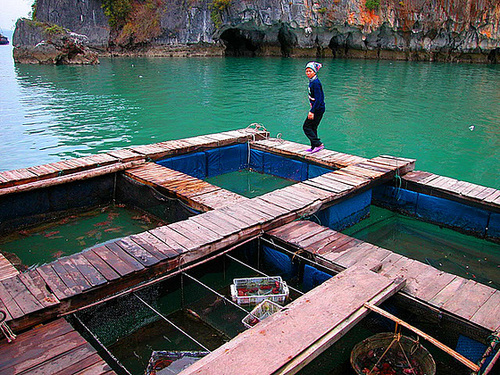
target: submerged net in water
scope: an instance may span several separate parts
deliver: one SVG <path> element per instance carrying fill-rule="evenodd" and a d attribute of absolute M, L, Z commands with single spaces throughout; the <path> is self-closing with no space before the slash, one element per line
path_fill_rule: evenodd
<path fill-rule="evenodd" d="M 430 354 L 418 341 L 408 337 L 393 333 L 379 333 L 364 340 L 356 345 L 351 353 L 351 362 L 352 366 L 358 375 L 434 375 L 436 371 L 436 366 L 434 360 Z"/>

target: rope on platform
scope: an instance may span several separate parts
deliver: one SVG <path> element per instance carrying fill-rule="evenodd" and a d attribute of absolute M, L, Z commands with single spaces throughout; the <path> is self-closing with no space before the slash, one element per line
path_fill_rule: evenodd
<path fill-rule="evenodd" d="M 246 127 L 245 130 L 246 131 L 253 130 L 257 131 L 261 130 L 266 132 L 269 133 L 265 126 L 259 123 L 252 123 Z M 252 134 L 253 141 L 255 141 L 255 133 Z"/>
<path fill-rule="evenodd" d="M 487 359 L 495 349 L 498 344 L 500 344 L 500 331 L 498 331 L 487 337 L 490 342 L 490 343 L 488 347 L 482 357 L 478 363 L 478 365 L 479 365 L 481 369 Z M 489 366 L 493 360 L 490 363 L 484 370 L 477 373 L 476 374 L 486 375 L 490 371 L 492 367 Z M 500 350 L 498 350 L 495 356 L 496 356 L 498 360 L 498 353 L 500 353 Z"/>
<path fill-rule="evenodd" d="M 0 329 L 5 336 L 7 340 L 9 343 L 16 339 L 17 336 L 16 336 L 7 324 L 6 320 L 7 316 L 6 312 L 4 310 L 0 310 Z"/>

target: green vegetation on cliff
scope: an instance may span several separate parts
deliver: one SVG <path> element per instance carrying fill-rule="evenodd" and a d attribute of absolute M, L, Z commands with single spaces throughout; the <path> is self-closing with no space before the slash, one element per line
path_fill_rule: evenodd
<path fill-rule="evenodd" d="M 365 4 L 366 8 L 366 9 L 371 10 L 378 10 L 380 6 L 380 0 L 366 0 Z"/>
<path fill-rule="evenodd" d="M 211 19 L 217 29 L 221 27 L 222 25 L 222 13 L 226 10 L 228 9 L 232 2 L 232 0 L 213 0 L 212 4 L 210 5 L 211 11 Z"/>
<path fill-rule="evenodd" d="M 106 16 L 108 17 L 108 21 L 111 26 L 116 28 L 123 27 L 132 9 L 132 0 L 102 0 L 103 4 L 102 7 Z"/>
<path fill-rule="evenodd" d="M 115 30 L 115 42 L 119 45 L 125 46 L 139 44 L 147 42 L 161 34 L 160 16 L 165 7 L 164 0 L 147 0 L 143 1 L 131 0 L 102 0 L 103 4 L 102 6 L 105 14 L 108 18 L 109 25 Z"/>

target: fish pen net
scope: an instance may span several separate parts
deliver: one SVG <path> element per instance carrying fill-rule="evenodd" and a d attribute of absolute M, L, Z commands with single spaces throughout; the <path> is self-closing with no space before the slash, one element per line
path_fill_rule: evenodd
<path fill-rule="evenodd" d="M 353 349 L 351 353 L 351 362 L 352 366 L 358 375 L 434 375 L 436 371 L 436 365 L 430 353 L 421 345 L 419 341 L 403 335 L 399 333 L 388 333 L 386 332 L 377 334 L 366 339 L 357 344 Z"/>

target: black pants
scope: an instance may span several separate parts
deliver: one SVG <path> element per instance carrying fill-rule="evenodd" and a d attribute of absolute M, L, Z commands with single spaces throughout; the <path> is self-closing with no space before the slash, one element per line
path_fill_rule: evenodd
<path fill-rule="evenodd" d="M 318 138 L 317 129 L 321 120 L 323 116 L 323 113 L 315 113 L 314 115 L 314 119 L 308 119 L 307 117 L 303 125 L 303 129 L 304 133 L 308 138 L 310 140 L 311 148 L 317 147 L 321 145 L 322 144 L 319 137 Z"/>

